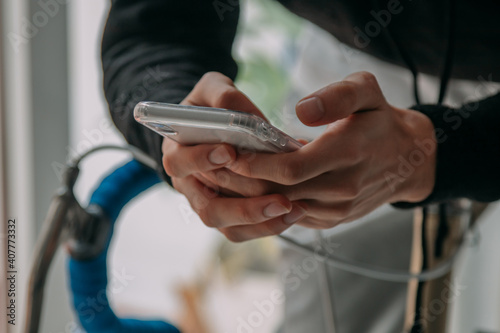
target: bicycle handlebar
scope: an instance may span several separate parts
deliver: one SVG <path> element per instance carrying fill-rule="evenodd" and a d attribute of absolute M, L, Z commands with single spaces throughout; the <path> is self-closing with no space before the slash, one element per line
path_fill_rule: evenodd
<path fill-rule="evenodd" d="M 160 320 L 148 321 L 133 319 L 122 319 L 117 317 L 110 306 L 106 291 L 108 283 L 107 274 L 107 255 L 115 222 L 122 208 L 131 200 L 145 190 L 161 181 L 155 171 L 134 160 L 119 168 L 104 178 L 92 195 L 89 206 L 96 205 L 100 207 L 111 223 L 107 245 L 101 254 L 91 260 L 77 260 L 71 257 L 68 264 L 71 290 L 73 297 L 73 305 L 82 327 L 88 332 L 111 333 L 122 332 L 126 333 L 145 332 L 180 333 L 178 329 L 170 324 Z"/>

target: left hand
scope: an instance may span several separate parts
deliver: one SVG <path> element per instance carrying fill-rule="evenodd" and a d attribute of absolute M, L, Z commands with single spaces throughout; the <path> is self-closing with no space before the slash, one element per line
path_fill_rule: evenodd
<path fill-rule="evenodd" d="M 366 72 L 359 72 L 346 77 L 343 81 L 332 84 L 302 99 L 297 105 L 296 109 L 299 119 L 308 126 L 328 125 L 326 130 L 316 139 L 295 152 L 278 154 L 254 154 L 251 159 L 239 155 L 234 162 L 226 167 L 231 171 L 224 174 L 228 188 L 246 196 L 255 196 L 273 193 L 283 194 L 306 210 L 307 216 L 299 224 L 313 228 L 327 228 L 362 217 L 383 204 L 400 201 L 417 202 L 426 198 L 432 191 L 435 179 L 436 143 L 433 124 L 427 116 L 419 112 L 392 106 L 386 101 L 374 76 Z"/>

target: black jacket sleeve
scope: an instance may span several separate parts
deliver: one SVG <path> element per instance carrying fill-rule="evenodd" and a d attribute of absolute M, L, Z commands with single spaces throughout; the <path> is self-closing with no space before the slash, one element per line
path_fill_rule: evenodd
<path fill-rule="evenodd" d="M 458 198 L 466 198 L 483 202 L 490 202 L 500 199 L 500 93 L 485 99 L 465 104 L 457 109 L 433 105 L 418 105 L 411 108 L 426 114 L 432 121 L 436 130 L 437 148 L 436 181 L 433 191 L 430 196 L 420 203 L 397 203 L 393 205 L 400 208 L 408 208 Z"/>
<path fill-rule="evenodd" d="M 162 102 L 179 103 L 191 90 L 204 73 L 214 71 L 221 72 L 234 80 L 237 70 L 237 66 L 231 55 L 232 45 L 236 31 L 239 13 L 238 0 L 222 1 L 200 0 L 113 0 L 104 32 L 102 43 L 102 62 L 104 78 L 104 89 L 112 119 L 127 141 L 155 159 L 160 167 L 158 171 L 165 180 L 171 182 L 161 166 L 161 147 L 162 137 L 139 124 L 133 119 L 133 109 L 137 102 L 146 100 Z"/>
<path fill-rule="evenodd" d="M 158 171 L 166 181 L 170 181 L 161 166 L 161 136 L 135 122 L 132 112 L 136 103 L 143 100 L 178 103 L 188 94 L 203 74 L 209 71 L 218 71 L 234 79 L 237 71 L 231 52 L 239 15 L 238 0 L 213 1 L 209 0 L 113 0 L 104 33 L 102 44 L 102 60 L 104 75 L 104 88 L 113 121 L 129 143 L 139 148 L 155 159 L 160 167 Z M 500 99 L 500 94 L 478 102 L 468 103 L 457 109 L 433 105 L 418 105 L 412 108 L 427 115 L 435 125 L 438 141 L 436 181 L 432 194 L 422 202 L 415 203 L 395 202 L 396 207 L 407 208 L 462 197 L 488 202 L 500 199 Z"/>

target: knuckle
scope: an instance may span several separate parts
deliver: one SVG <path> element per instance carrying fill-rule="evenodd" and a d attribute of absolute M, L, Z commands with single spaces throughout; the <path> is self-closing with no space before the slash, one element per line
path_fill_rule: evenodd
<path fill-rule="evenodd" d="M 218 80 L 223 81 L 228 83 L 232 83 L 232 81 L 230 78 L 223 74 L 219 72 L 215 71 L 209 71 L 203 75 L 202 79 L 204 78 L 205 80 L 210 81 Z"/>
<path fill-rule="evenodd" d="M 204 145 L 200 145 L 193 147 L 186 147 L 189 149 L 189 153 L 185 155 L 184 162 L 180 165 L 182 165 L 185 171 L 183 172 L 189 171 L 190 174 L 198 172 L 203 173 L 210 169 L 209 153 Z"/>
<path fill-rule="evenodd" d="M 304 198 L 304 190 L 296 186 L 288 186 L 286 185 L 281 188 L 279 193 L 283 194 L 285 196 L 291 201 L 299 200 Z"/>
<path fill-rule="evenodd" d="M 165 154 L 162 159 L 162 160 L 163 167 L 168 176 L 175 177 L 179 174 L 176 171 L 174 164 L 169 156 L 165 156 Z"/>
<path fill-rule="evenodd" d="M 337 209 L 338 216 L 342 219 L 349 215 L 351 212 L 353 207 L 353 203 L 351 202 L 347 202 L 345 203 L 344 203 L 339 207 Z"/>
<path fill-rule="evenodd" d="M 208 212 L 208 210 L 206 209 L 201 209 L 196 212 L 205 225 L 210 228 L 216 228 L 217 226 L 215 221 Z"/>
<path fill-rule="evenodd" d="M 341 195 L 343 198 L 352 199 L 353 199 L 357 197 L 359 193 L 358 187 L 355 185 L 350 184 L 350 185 L 342 187 L 341 190 Z"/>
<path fill-rule="evenodd" d="M 359 74 L 360 78 L 365 82 L 372 85 L 378 85 L 375 75 L 367 71 L 360 71 Z"/>
<path fill-rule="evenodd" d="M 241 94 L 235 87 L 229 86 L 223 90 L 217 97 L 215 101 L 215 105 L 213 106 L 220 108 L 229 108 L 233 106 L 237 100 L 241 97 Z"/>
<path fill-rule="evenodd" d="M 385 100 L 375 75 L 369 72 L 360 72 L 363 83 L 365 83 L 368 89 L 373 95 L 373 96 L 377 96 L 378 102 L 381 103 Z"/>
<path fill-rule="evenodd" d="M 210 218 L 211 214 L 209 214 L 209 209 L 207 209 L 209 205 L 209 200 L 200 193 L 198 193 L 193 196 L 189 198 L 188 198 L 194 211 L 199 215 L 202 220 L 205 220 Z"/>
<path fill-rule="evenodd" d="M 206 202 L 205 206 L 204 207 L 208 206 L 210 200 L 216 198 L 220 193 L 220 188 L 216 185 L 211 186 L 205 185 L 204 184 L 202 192 L 204 199 Z"/>
<path fill-rule="evenodd" d="M 261 196 L 265 195 L 269 193 L 269 190 L 266 182 L 259 180 L 255 180 L 250 183 L 245 190 L 246 197 L 247 196 Z"/>
<path fill-rule="evenodd" d="M 249 161 L 247 161 L 243 158 L 239 158 L 237 162 L 232 163 L 230 169 L 234 172 L 243 176 L 247 177 L 252 178 L 253 174 L 250 166 Z"/>
<path fill-rule="evenodd" d="M 228 240 L 235 243 L 240 243 L 246 240 L 244 238 L 243 236 L 229 228 L 221 230 L 221 231 Z"/>
<path fill-rule="evenodd" d="M 350 149 L 346 149 L 342 155 L 342 158 L 350 165 L 355 165 L 362 161 L 364 155 L 363 154 L 361 147 L 362 145 L 359 139 L 353 138 L 350 143 Z"/>
<path fill-rule="evenodd" d="M 212 71 L 205 73 L 200 79 L 195 86 L 193 90 L 193 93 L 197 94 L 195 93 L 202 91 L 211 86 L 214 82 L 219 81 L 221 81 L 228 84 L 228 85 L 232 85 L 232 80 L 221 73 L 213 71 Z"/>
<path fill-rule="evenodd" d="M 222 74 L 219 73 L 214 71 L 211 71 L 204 74 L 199 81 L 199 84 L 204 85 L 202 84 L 207 84 L 214 81 L 215 80 L 217 80 Z"/>
<path fill-rule="evenodd" d="M 183 102 L 189 101 L 191 96 L 196 95 L 201 91 L 209 84 L 210 78 L 210 73 L 205 73 L 198 81 L 190 93 Z"/>
<path fill-rule="evenodd" d="M 181 146 L 175 143 L 169 147 L 168 151 L 165 152 L 162 157 L 162 161 L 163 167 L 165 171 L 169 176 L 174 177 L 180 177 L 184 175 L 183 168 L 178 167 L 179 162 L 177 156 L 179 156 L 179 150 Z"/>
<path fill-rule="evenodd" d="M 215 178 L 217 182 L 218 185 L 224 187 L 229 187 L 231 181 L 231 177 L 229 173 L 230 172 L 224 171 L 226 170 L 223 170 L 215 172 Z"/>
<path fill-rule="evenodd" d="M 340 94 L 338 94 L 340 100 L 341 106 L 341 107 L 346 108 L 348 108 L 353 105 L 356 105 L 357 99 L 357 87 L 352 82 L 348 81 L 342 81 L 342 89 Z"/>
<path fill-rule="evenodd" d="M 281 234 L 284 231 L 280 228 L 279 228 L 277 224 L 274 224 L 267 223 L 263 224 L 264 231 L 262 236 L 261 237 L 277 235 Z"/>
<path fill-rule="evenodd" d="M 175 177 L 171 177 L 172 186 L 179 192 L 182 193 L 180 190 L 179 185 L 180 187 L 179 180 L 179 179 Z"/>
<path fill-rule="evenodd" d="M 256 223 L 254 215 L 251 210 L 247 209 L 247 208 L 242 206 L 238 206 L 237 208 L 236 206 L 237 218 L 238 220 L 244 224 L 254 224 Z"/>
<path fill-rule="evenodd" d="M 304 166 L 302 161 L 298 160 L 291 160 L 286 163 L 282 163 L 278 164 L 278 176 L 283 180 L 283 184 L 288 185 L 294 185 L 299 182 L 302 178 L 304 173 Z"/>

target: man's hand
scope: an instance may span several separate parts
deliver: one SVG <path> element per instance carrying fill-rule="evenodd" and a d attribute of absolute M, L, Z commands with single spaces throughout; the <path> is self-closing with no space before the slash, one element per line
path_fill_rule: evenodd
<path fill-rule="evenodd" d="M 226 144 L 203 144 L 192 146 L 183 146 L 165 137 L 162 145 L 164 169 L 171 178 L 174 186 L 177 190 L 186 196 L 192 207 L 207 226 L 217 228 L 229 239 L 233 241 L 242 241 L 250 239 L 279 234 L 304 217 L 305 213 L 301 206 L 294 204 L 282 194 L 274 193 L 268 193 L 247 198 L 241 197 L 242 189 L 233 186 L 232 190 L 227 189 L 229 177 L 236 176 L 224 168 L 236 160 L 237 153 L 234 148 Z M 266 119 L 255 105 L 241 92 L 235 88 L 231 80 L 219 73 L 208 73 L 199 82 L 181 104 L 233 109 L 254 114 Z M 226 176 L 212 178 L 215 174 Z"/>
<path fill-rule="evenodd" d="M 350 75 L 341 82 L 332 84 L 302 99 L 296 106 L 298 118 L 309 127 L 329 124 L 322 135 L 296 152 L 281 154 L 256 154 L 251 160 L 239 157 L 226 166 L 233 172 L 227 181 L 229 190 L 247 188 L 247 196 L 280 193 L 292 201 L 300 200 L 301 207 L 307 211 L 307 217 L 299 224 L 314 228 L 327 228 L 362 217 L 383 204 L 400 201 L 418 202 L 426 198 L 432 191 L 435 179 L 436 143 L 433 124 L 426 116 L 416 111 L 396 108 L 387 103 L 374 76 L 366 71 Z"/>

